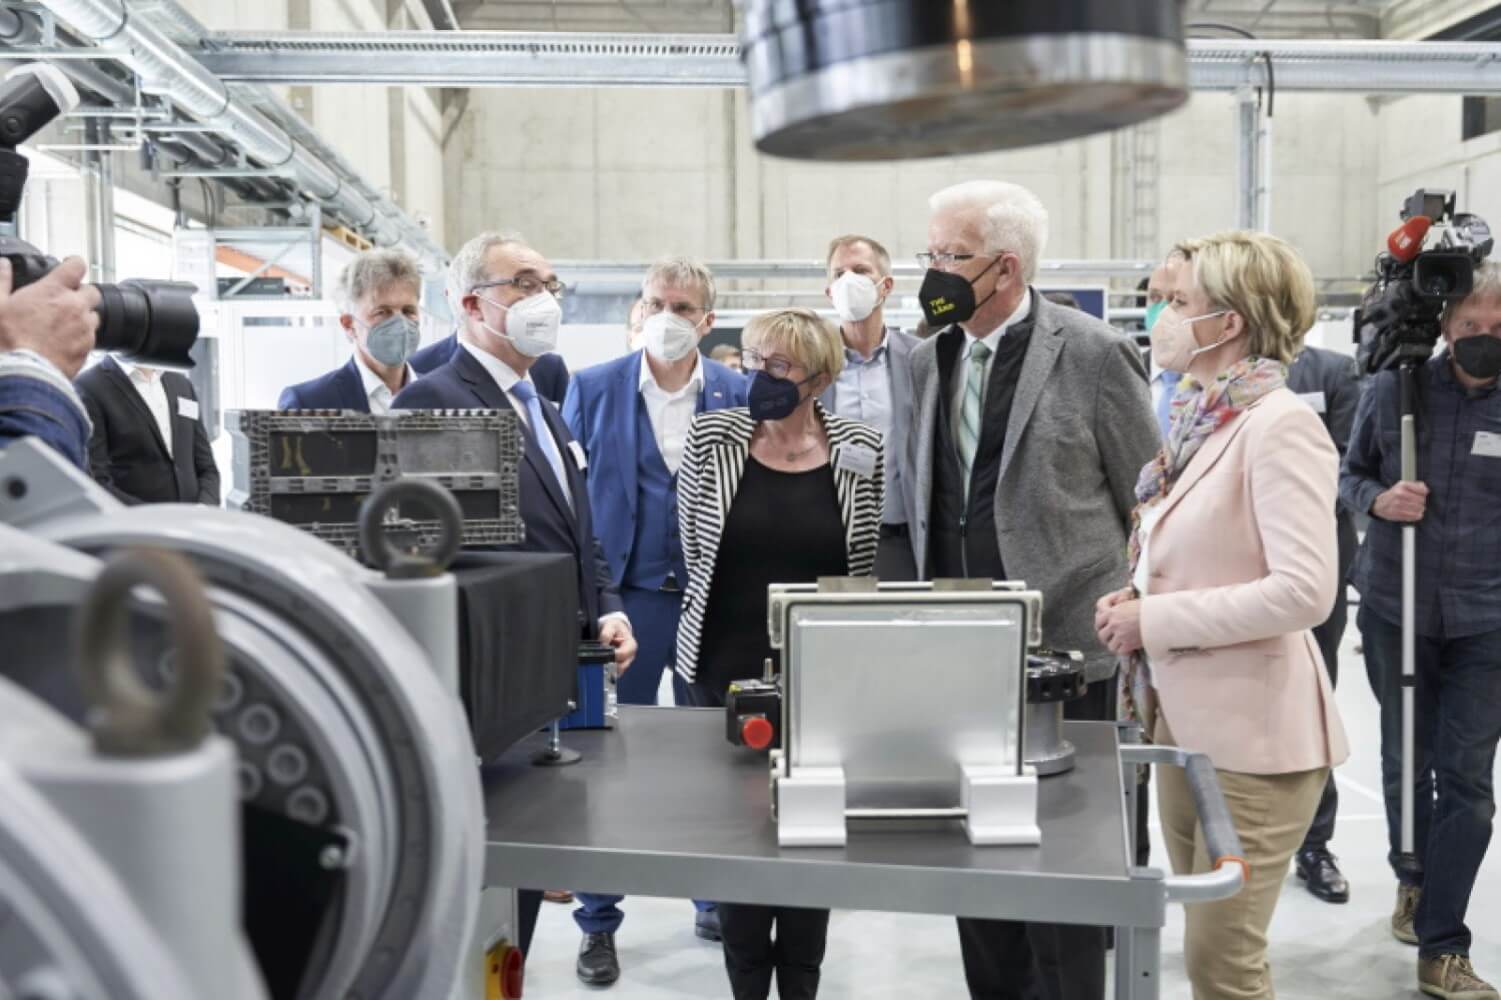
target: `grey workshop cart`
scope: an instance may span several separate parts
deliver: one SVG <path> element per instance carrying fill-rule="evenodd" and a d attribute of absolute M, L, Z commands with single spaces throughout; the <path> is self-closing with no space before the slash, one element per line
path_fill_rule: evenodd
<path fill-rule="evenodd" d="M 723 711 L 622 706 L 617 730 L 569 732 L 566 743 L 584 754 L 581 763 L 563 768 L 532 768 L 528 757 L 546 738 L 524 741 L 484 770 L 488 837 L 485 881 L 491 887 L 575 886 L 601 892 L 852 910 L 892 911 L 1115 926 L 1117 999 L 1154 1000 L 1159 994 L 1160 934 L 1169 902 L 1202 902 L 1237 893 L 1244 877 L 1238 844 L 1209 760 L 1177 749 L 1122 745 L 1119 726 L 1109 723 L 1066 723 L 1065 735 L 1077 747 L 1077 767 L 1041 781 L 1038 810 L 1043 842 L 1039 846 L 974 847 L 953 820 L 922 823 L 886 819 L 852 827 L 847 847 L 780 848 L 771 817 L 767 757 L 727 743 Z M 1186 767 L 1216 869 L 1204 875 L 1176 877 L 1132 866 L 1130 806 L 1137 762 Z"/>

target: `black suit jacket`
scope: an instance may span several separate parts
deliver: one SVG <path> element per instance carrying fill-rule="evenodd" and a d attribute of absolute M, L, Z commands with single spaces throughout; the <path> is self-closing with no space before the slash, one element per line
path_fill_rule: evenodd
<path fill-rule="evenodd" d="M 565 399 L 570 379 L 570 374 L 562 357 L 554 353 L 547 353 L 537 358 L 530 369 L 530 377 L 540 396 L 561 407 Z M 418 376 L 425 376 L 448 362 L 458 353 L 458 337 L 455 333 L 416 352 L 408 361 Z"/>
<path fill-rule="evenodd" d="M 369 402 L 360 373 L 356 368 L 357 360 L 352 357 L 344 366 L 304 382 L 286 387 L 279 395 L 278 409 L 339 409 L 369 413 Z"/>
<path fill-rule="evenodd" d="M 1336 351 L 1306 346 L 1289 367 L 1287 387 L 1307 400 L 1311 405 L 1319 402 L 1317 395 L 1322 394 L 1322 411 L 1320 415 L 1342 459 L 1347 449 L 1363 384 L 1360 368 L 1355 358 Z M 1358 544 L 1357 533 L 1351 513 L 1342 503 L 1336 503 L 1337 535 L 1340 580 L 1347 580 Z"/>
<path fill-rule="evenodd" d="M 126 504 L 157 502 L 195 502 L 216 506 L 220 503 L 220 478 L 201 417 L 184 416 L 181 400 L 197 401 L 190 380 L 177 372 L 163 372 L 161 376 L 171 416 L 171 451 L 170 456 L 151 411 L 127 375 L 113 359 L 108 357 L 79 376 L 75 383 L 94 427 L 89 446 L 90 472 L 95 479 Z"/>
<path fill-rule="evenodd" d="M 569 445 L 575 440 L 554 405 L 544 404 L 540 407 L 563 460 L 574 505 L 571 509 L 534 435 L 539 428 L 524 428 L 524 459 L 519 468 L 520 507 L 526 538 L 517 550 L 571 554 L 578 565 L 579 603 L 589 635 L 597 634 L 597 621 L 602 615 L 624 610 L 594 530 L 585 472 L 578 468 Z M 393 409 L 490 409 L 514 413 L 511 403 L 482 364 L 466 350 L 459 349 L 450 362 L 430 372 L 402 390 L 393 401 Z"/>

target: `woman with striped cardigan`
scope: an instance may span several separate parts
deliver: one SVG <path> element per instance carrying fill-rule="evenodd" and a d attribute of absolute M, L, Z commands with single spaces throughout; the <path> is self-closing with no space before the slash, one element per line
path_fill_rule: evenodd
<path fill-rule="evenodd" d="M 773 655 L 767 633 L 768 584 L 814 582 L 821 576 L 871 575 L 879 540 L 884 478 L 882 437 L 874 428 L 827 413 L 816 400 L 844 367 L 844 347 L 836 327 L 808 309 L 785 309 L 755 316 L 742 331 L 742 362 L 751 376 L 747 407 L 704 412 L 694 419 L 678 476 L 679 522 L 688 577 L 677 643 L 676 670 L 686 682 L 691 705 L 721 707 L 730 681 L 762 675 L 763 661 Z M 774 973 L 782 1000 L 816 997 L 829 911 L 721 903 L 718 908 L 727 970 L 735 1000 L 760 1000 L 768 996 Z"/>

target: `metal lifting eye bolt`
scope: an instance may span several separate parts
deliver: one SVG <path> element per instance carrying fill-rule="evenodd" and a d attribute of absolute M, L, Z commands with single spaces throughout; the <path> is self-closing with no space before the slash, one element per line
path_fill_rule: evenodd
<path fill-rule="evenodd" d="M 392 579 L 406 579 L 437 576 L 445 570 L 459 550 L 463 521 L 462 511 L 452 493 L 440 485 L 425 479 L 405 478 L 382 485 L 363 502 L 358 519 L 360 546 L 366 561 Z M 400 506 L 404 503 L 427 508 L 439 525 L 439 535 L 429 551 L 405 552 L 397 549 L 390 539 L 388 515 L 395 521 Z"/>

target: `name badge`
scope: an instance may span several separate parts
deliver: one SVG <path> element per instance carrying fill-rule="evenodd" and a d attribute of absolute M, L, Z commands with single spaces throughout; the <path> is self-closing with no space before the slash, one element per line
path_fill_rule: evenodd
<path fill-rule="evenodd" d="M 178 397 L 178 410 L 180 415 L 191 420 L 197 420 L 200 415 L 200 408 L 197 401 L 183 397 Z"/>
<path fill-rule="evenodd" d="M 568 441 L 568 448 L 579 471 L 583 471 L 587 470 L 587 459 L 583 447 L 576 441 Z"/>
<path fill-rule="evenodd" d="M 1472 451 L 1473 455 L 1488 457 L 1501 457 L 1501 434 L 1481 431 L 1475 435 Z"/>
<path fill-rule="evenodd" d="M 1308 405 L 1318 414 L 1323 414 L 1327 412 L 1327 406 L 1325 393 L 1321 391 L 1316 392 L 1304 393 L 1298 394 L 1300 399 Z"/>
<path fill-rule="evenodd" d="M 870 448 L 859 445 L 849 445 L 840 448 L 836 468 L 840 470 L 846 470 L 862 478 L 867 479 L 873 477 L 876 467 L 876 453 Z"/>

